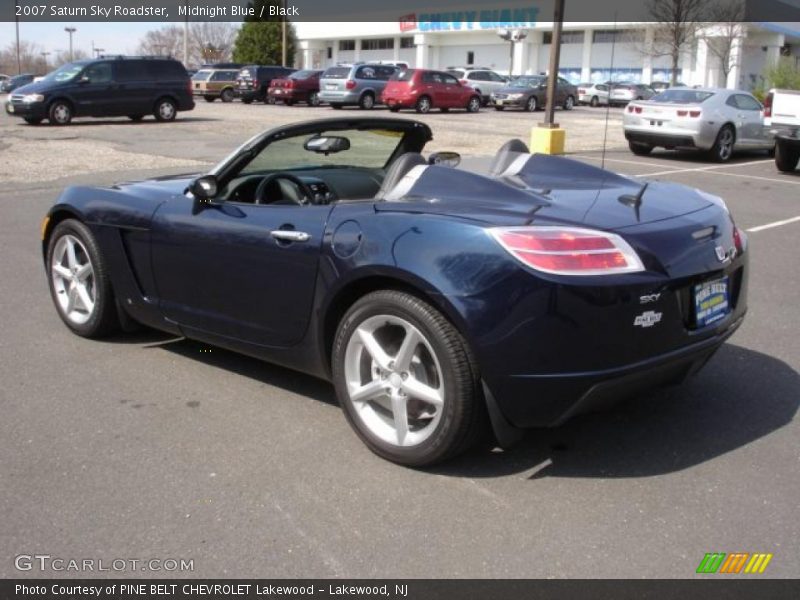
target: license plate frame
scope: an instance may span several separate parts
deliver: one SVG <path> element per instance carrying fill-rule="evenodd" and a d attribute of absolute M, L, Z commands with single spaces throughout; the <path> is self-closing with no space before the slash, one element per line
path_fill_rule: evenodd
<path fill-rule="evenodd" d="M 693 301 L 696 328 L 706 327 L 725 319 L 731 313 L 730 290 L 730 279 L 728 275 L 711 280 L 705 281 L 693 287 Z"/>

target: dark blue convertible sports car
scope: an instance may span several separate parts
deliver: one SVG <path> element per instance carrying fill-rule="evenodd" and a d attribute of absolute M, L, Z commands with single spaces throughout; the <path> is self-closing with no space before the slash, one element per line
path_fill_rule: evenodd
<path fill-rule="evenodd" d="M 532 154 L 516 139 L 501 147 L 487 174 L 457 168 L 457 153 L 420 154 L 433 135 L 425 123 L 390 118 L 342 118 L 294 124 L 256 135 L 206 175 L 164 178 L 100 188 L 68 187 L 42 223 L 43 251 L 53 301 L 63 322 L 79 336 L 98 337 L 136 323 L 224 347 L 331 380 L 349 423 L 370 449 L 387 459 L 407 465 L 429 465 L 463 451 L 491 427 L 501 445 L 512 442 L 523 428 L 557 425 L 576 413 L 655 386 L 678 382 L 697 371 L 741 323 L 745 313 L 748 270 L 746 240 L 720 198 L 681 185 L 634 180 L 566 158 Z"/>

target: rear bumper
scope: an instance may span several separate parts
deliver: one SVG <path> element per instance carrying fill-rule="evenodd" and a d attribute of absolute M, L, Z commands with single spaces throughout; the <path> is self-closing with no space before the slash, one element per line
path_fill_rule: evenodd
<path fill-rule="evenodd" d="M 625 130 L 625 136 L 628 141 L 638 143 L 647 144 L 651 146 L 666 147 L 697 148 L 694 136 L 683 134 L 678 134 L 656 133 L 648 131 L 633 131 Z"/>
<path fill-rule="evenodd" d="M 320 101 L 329 103 L 340 104 L 351 104 L 353 105 L 358 104 L 360 97 L 360 92 L 320 90 L 318 97 Z"/>
<path fill-rule="evenodd" d="M 557 426 L 577 415 L 608 407 L 652 389 L 680 383 L 700 370 L 727 339 L 736 331 L 743 321 L 745 314 L 741 314 L 719 333 L 693 345 L 636 363 L 613 369 L 591 372 L 544 375 L 513 375 L 504 379 L 501 386 L 491 388 L 494 395 L 505 400 L 500 402 L 504 414 L 512 425 L 523 428 L 547 426 Z M 508 398 L 517 398 L 517 402 L 509 403 Z"/>
<path fill-rule="evenodd" d="M 398 108 L 413 108 L 416 104 L 418 100 L 418 96 L 414 95 L 414 96 L 384 96 L 381 98 L 381 102 L 391 108 L 393 107 Z"/>
<path fill-rule="evenodd" d="M 291 100 L 296 101 L 305 100 L 308 96 L 308 92 L 304 90 L 300 90 L 283 88 L 269 88 L 268 92 L 268 96 L 278 100 Z"/>

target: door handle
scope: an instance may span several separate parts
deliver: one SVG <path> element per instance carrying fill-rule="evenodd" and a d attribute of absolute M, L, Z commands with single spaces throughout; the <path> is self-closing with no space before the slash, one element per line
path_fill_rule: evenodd
<path fill-rule="evenodd" d="M 287 242 L 306 242 L 311 239 L 311 235 L 305 232 L 290 230 L 274 230 L 270 232 L 271 237 L 277 240 Z"/>

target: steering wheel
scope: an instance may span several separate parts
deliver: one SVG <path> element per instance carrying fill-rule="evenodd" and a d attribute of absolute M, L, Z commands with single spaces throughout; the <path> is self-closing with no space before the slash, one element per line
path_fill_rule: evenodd
<path fill-rule="evenodd" d="M 264 177 L 256 189 L 254 204 L 268 204 L 277 202 L 270 202 L 266 195 L 270 185 L 274 182 L 283 179 L 292 183 L 297 187 L 301 195 L 298 199 L 288 198 L 292 202 L 301 205 L 305 205 L 313 200 L 313 195 L 307 184 L 298 177 L 288 172 L 276 172 Z"/>

